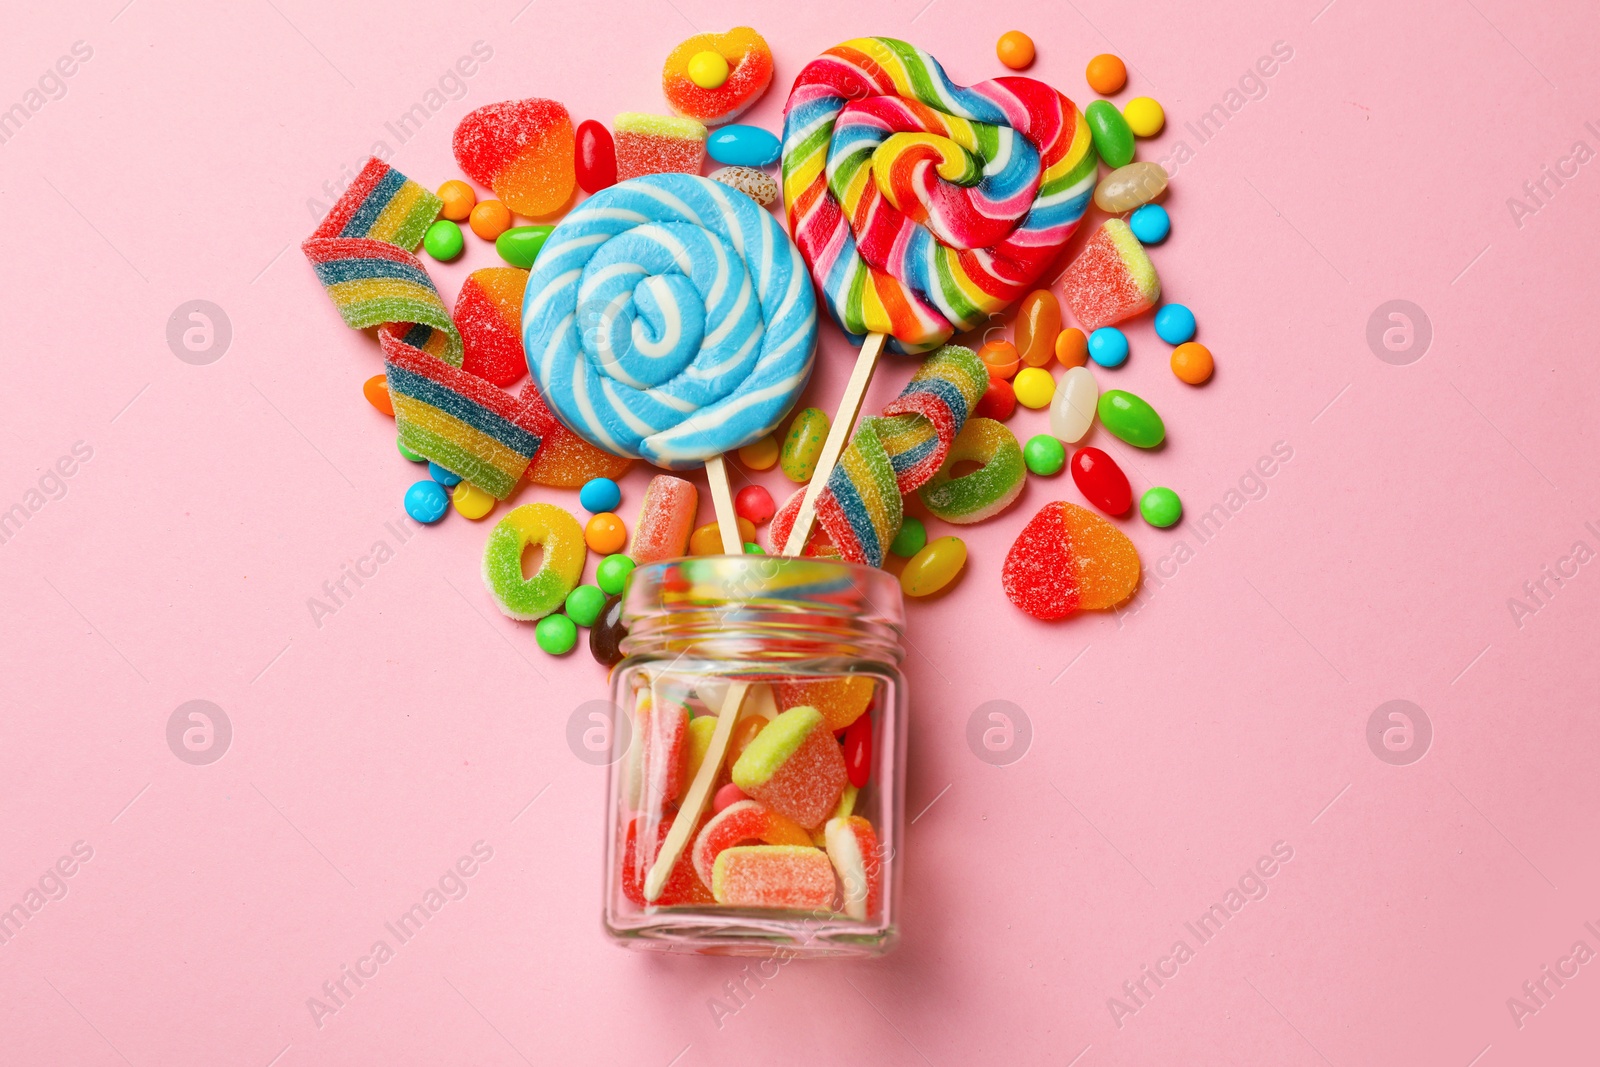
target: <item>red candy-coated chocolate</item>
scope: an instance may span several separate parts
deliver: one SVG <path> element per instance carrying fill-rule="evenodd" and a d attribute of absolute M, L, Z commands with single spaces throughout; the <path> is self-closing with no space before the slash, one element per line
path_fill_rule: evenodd
<path fill-rule="evenodd" d="M 1016 409 L 1017 402 L 1014 390 L 1009 381 L 991 376 L 987 387 L 973 411 L 973 416 L 1003 421 L 1009 419 Z"/>
<path fill-rule="evenodd" d="M 676 813 L 670 813 L 659 823 L 654 843 L 641 850 L 638 844 L 638 830 L 645 817 L 641 816 L 630 821 L 626 832 L 621 871 L 621 887 L 626 898 L 637 906 L 646 906 L 642 885 L 676 817 Z M 687 905 L 702 905 L 714 903 L 714 898 L 708 886 L 701 881 L 695 870 L 689 850 L 685 850 L 673 867 L 660 895 L 654 903 L 658 906 Z"/>
<path fill-rule="evenodd" d="M 1109 454 L 1095 447 L 1085 447 L 1078 450 L 1071 459 L 1071 473 L 1074 482 L 1090 503 L 1108 515 L 1118 516 L 1126 513 L 1132 504 L 1132 490 L 1127 477 Z"/>
<path fill-rule="evenodd" d="M 575 166 L 577 182 L 586 193 L 592 194 L 617 183 L 617 167 L 614 141 L 608 128 L 598 121 L 590 119 L 580 123 L 576 130 Z"/>
<path fill-rule="evenodd" d="M 861 715 L 846 729 L 843 739 L 843 754 L 850 783 L 858 789 L 865 786 L 870 776 L 873 751 L 872 734 L 872 718 L 868 715 Z"/>
<path fill-rule="evenodd" d="M 770 521 L 775 513 L 775 505 L 769 490 L 759 485 L 749 485 L 740 490 L 735 499 L 735 511 L 738 516 L 747 519 L 759 527 Z"/>

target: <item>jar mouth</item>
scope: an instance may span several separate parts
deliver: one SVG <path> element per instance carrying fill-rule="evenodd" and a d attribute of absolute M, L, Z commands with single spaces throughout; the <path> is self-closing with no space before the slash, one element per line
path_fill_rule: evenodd
<path fill-rule="evenodd" d="M 632 571 L 621 611 L 629 632 L 622 649 L 630 655 L 669 650 L 683 651 L 685 644 L 732 641 L 755 648 L 763 642 L 797 651 L 803 646 L 853 646 L 875 658 L 899 659 L 898 639 L 904 624 L 903 598 L 897 578 L 880 569 L 826 559 L 746 555 L 690 557 L 649 564 Z"/>

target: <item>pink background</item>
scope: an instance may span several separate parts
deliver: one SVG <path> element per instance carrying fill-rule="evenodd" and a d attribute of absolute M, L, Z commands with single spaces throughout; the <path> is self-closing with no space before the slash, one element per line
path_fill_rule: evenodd
<path fill-rule="evenodd" d="M 76 841 L 93 854 L 0 950 L 0 1060 L 69 1064 L 960 1063 L 1567 1064 L 1594 1061 L 1600 962 L 1590 961 L 1519 1027 L 1506 1002 L 1581 941 L 1600 952 L 1596 701 L 1600 566 L 1561 562 L 1577 540 L 1600 550 L 1594 335 L 1600 163 L 1590 162 L 1517 219 L 1506 202 L 1582 142 L 1600 149 L 1599 38 L 1589 4 L 1346 0 L 1232 5 L 844 0 L 764 6 L 685 0 L 356 5 L 283 0 L 234 5 L 107 0 L 15 14 L 0 45 L 0 108 L 17 101 L 79 40 L 93 53 L 0 149 L 7 387 L 0 394 L 0 509 L 22 502 L 61 456 L 93 449 L 0 549 L 6 728 L 0 751 L 0 908 L 19 903 Z M 1198 391 L 1175 381 L 1147 320 L 1131 328 L 1132 360 L 1100 381 L 1140 391 L 1167 417 L 1169 447 L 1123 458 L 1137 487 L 1173 485 L 1196 517 L 1216 503 L 1227 516 L 1214 536 L 1121 523 L 1162 579 L 1129 611 L 1037 625 L 1004 602 L 997 577 L 1008 541 L 1045 501 L 1081 499 L 1065 477 L 1032 481 L 1015 510 L 969 531 L 969 571 L 947 597 L 911 606 L 907 667 L 914 692 L 902 948 L 883 961 L 787 965 L 716 1024 L 711 1005 L 743 963 L 628 954 L 598 933 L 604 771 L 575 759 L 564 740 L 569 712 L 602 693 L 603 672 L 582 653 L 554 661 L 492 607 L 477 578 L 485 527 L 454 516 L 400 544 L 386 528 L 414 477 L 359 385 L 381 367 L 374 344 L 342 326 L 297 249 L 325 192 L 385 139 L 399 168 L 430 186 L 456 175 L 448 138 L 466 110 L 507 97 L 556 96 L 579 118 L 660 108 L 660 59 L 690 32 L 754 22 L 778 52 L 778 81 L 749 120 L 778 129 L 784 90 L 807 57 L 859 33 L 912 38 L 966 82 L 1000 74 L 991 43 L 1014 26 L 1038 40 L 1037 74 L 1085 103 L 1084 62 L 1114 49 L 1169 113 L 1169 129 L 1140 155 L 1175 165 L 1172 238 L 1154 253 L 1169 296 L 1193 306 L 1220 370 Z M 427 927 L 319 1027 L 307 1004 L 480 839 L 494 855 Z M 165 725 L 176 706 L 198 697 L 224 708 L 234 735 L 221 761 L 193 767 L 168 750 Z M 172 310 L 198 297 L 224 308 L 234 335 L 222 359 L 201 367 L 175 359 L 164 334 Z M 980 762 L 964 739 L 974 708 L 1011 700 L 1032 722 L 1032 749 L 1008 767 Z M 1365 339 L 1369 315 L 1393 298 L 1414 302 L 1432 323 L 1432 345 L 1409 366 L 1380 361 Z M 1365 738 L 1374 708 L 1412 700 L 1432 722 L 1432 749 L 1408 767 L 1381 762 Z M 384 129 L 478 40 L 494 54 L 406 145 Z M 1279 841 L 1294 855 L 1207 945 L 1185 929 Z M 1293 53 L 1205 144 L 1186 129 L 1281 40 Z M 396 555 L 320 628 L 306 601 L 381 538 Z M 827 405 L 841 387 L 849 349 L 829 325 L 811 397 Z M 1147 999 L 1121 992 L 1182 938 L 1194 956 Z M 471 236 L 463 262 L 435 272 L 447 297 L 493 252 Z M 1532 602 L 1522 587 L 1558 565 L 1577 573 Z M 1278 442 L 1293 455 L 1258 483 L 1247 476 Z M 904 362 L 879 375 L 874 406 L 904 384 Z M 630 523 L 647 472 L 625 482 Z M 1044 429 L 1044 413 L 1018 414 L 1022 436 Z M 576 510 L 575 493 L 523 492 Z"/>

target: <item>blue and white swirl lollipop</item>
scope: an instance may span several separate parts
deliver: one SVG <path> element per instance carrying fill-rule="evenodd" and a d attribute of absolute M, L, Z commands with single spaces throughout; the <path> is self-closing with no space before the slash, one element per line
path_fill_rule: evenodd
<path fill-rule="evenodd" d="M 553 230 L 539 254 L 524 296 L 523 339 L 531 373 L 558 419 L 599 448 L 673 469 L 692 467 L 757 440 L 779 424 L 810 377 L 818 332 L 815 299 L 805 262 L 776 219 L 743 193 L 696 175 L 658 173 L 623 182 L 586 199 Z"/>

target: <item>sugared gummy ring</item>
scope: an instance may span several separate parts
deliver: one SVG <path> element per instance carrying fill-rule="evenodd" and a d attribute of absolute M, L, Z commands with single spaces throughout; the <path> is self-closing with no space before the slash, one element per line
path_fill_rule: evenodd
<path fill-rule="evenodd" d="M 1012 432 L 1001 423 L 985 418 L 970 419 L 956 439 L 939 471 L 919 492 L 922 502 L 936 517 L 955 524 L 977 523 L 1000 513 L 1013 503 L 1022 490 L 1027 471 L 1022 450 Z M 951 478 L 951 468 L 958 463 L 975 461 L 983 465 L 979 469 L 958 477 Z"/>

